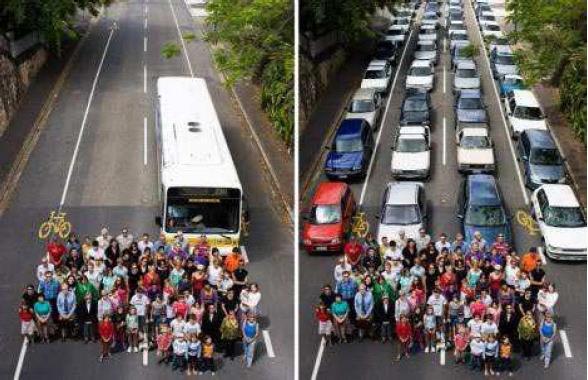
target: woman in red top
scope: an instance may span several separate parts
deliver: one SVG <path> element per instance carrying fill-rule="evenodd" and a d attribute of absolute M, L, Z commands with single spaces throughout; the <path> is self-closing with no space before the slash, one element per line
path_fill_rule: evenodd
<path fill-rule="evenodd" d="M 345 244 L 344 249 L 345 256 L 347 257 L 347 262 L 353 266 L 351 267 L 356 267 L 359 263 L 363 252 L 363 248 L 361 244 L 356 240 L 355 236 L 351 236 L 349 242 Z"/>
<path fill-rule="evenodd" d="M 110 348 L 114 335 L 114 327 L 109 315 L 105 314 L 102 320 L 99 324 L 98 328 L 99 336 L 100 336 L 101 350 L 100 360 L 101 362 L 107 357 L 111 356 L 110 352 Z"/>
<path fill-rule="evenodd" d="M 497 299 L 501 286 L 502 281 L 504 278 L 503 274 L 501 271 L 501 266 L 497 264 L 497 265 L 494 266 L 494 271 L 489 274 L 489 283 L 490 293 L 493 299 Z"/>
<path fill-rule="evenodd" d="M 412 339 L 412 327 L 405 314 L 401 314 L 400 320 L 396 325 L 396 333 L 399 340 L 399 353 L 397 359 L 399 362 L 403 356 L 409 357 L 410 344 Z"/>
<path fill-rule="evenodd" d="M 318 321 L 319 325 L 319 335 L 325 339 L 327 344 L 331 345 L 332 325 L 332 317 L 330 311 L 327 309 L 325 303 L 321 302 L 318 307 L 315 308 L 315 317 Z"/>
<path fill-rule="evenodd" d="M 27 304 L 27 302 L 23 300 L 19 308 L 18 312 L 19 318 L 21 322 L 21 332 L 22 336 L 30 342 L 32 342 L 33 335 L 35 330 L 35 325 L 33 319 L 33 313 L 31 309 Z"/>

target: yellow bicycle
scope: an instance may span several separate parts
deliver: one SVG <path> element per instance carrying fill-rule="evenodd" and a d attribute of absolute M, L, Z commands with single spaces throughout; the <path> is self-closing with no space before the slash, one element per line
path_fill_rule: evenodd
<path fill-rule="evenodd" d="M 42 223 L 38 231 L 38 235 L 40 239 L 47 239 L 50 234 L 57 234 L 63 239 L 67 238 L 71 231 L 72 226 L 70 222 L 65 219 L 67 213 L 61 212 L 51 211 L 48 220 Z"/>
<path fill-rule="evenodd" d="M 352 226 L 351 230 L 354 235 L 363 239 L 367 234 L 369 230 L 369 223 L 367 219 L 367 215 L 363 212 L 359 212 L 354 216 L 352 218 Z"/>

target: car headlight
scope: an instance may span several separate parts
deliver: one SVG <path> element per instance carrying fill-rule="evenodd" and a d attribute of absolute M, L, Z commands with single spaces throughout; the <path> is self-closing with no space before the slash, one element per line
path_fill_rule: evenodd
<path fill-rule="evenodd" d="M 341 241 L 339 237 L 338 237 L 336 238 L 335 238 L 331 240 L 331 244 L 339 244 Z"/>
<path fill-rule="evenodd" d="M 304 245 L 308 246 L 312 245 L 312 241 L 309 239 L 304 239 L 303 242 Z"/>
<path fill-rule="evenodd" d="M 360 164 L 354 165 L 352 168 L 352 170 L 357 171 L 357 170 L 361 170 L 361 162 Z"/>
<path fill-rule="evenodd" d="M 554 245 L 547 244 L 547 250 L 551 252 L 555 252 L 557 253 L 562 252 L 562 249 L 558 247 L 552 246 Z"/>

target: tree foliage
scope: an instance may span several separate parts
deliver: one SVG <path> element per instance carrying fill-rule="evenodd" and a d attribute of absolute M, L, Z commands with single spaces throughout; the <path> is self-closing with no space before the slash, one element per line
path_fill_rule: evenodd
<path fill-rule="evenodd" d="M 216 45 L 214 56 L 215 63 L 230 85 L 241 79 L 251 79 L 261 84 L 261 104 L 281 138 L 290 146 L 293 140 L 294 120 L 294 93 L 293 89 L 294 79 L 294 23 L 293 2 L 289 0 L 210 0 L 207 5 L 208 16 L 207 20 L 208 30 L 205 37 L 210 42 Z"/>
<path fill-rule="evenodd" d="M 515 26 L 511 36 L 514 40 L 521 43 L 522 47 L 517 53 L 517 59 L 523 72 L 531 84 L 548 77 L 552 84 L 560 88 L 560 108 L 566 115 L 575 131 L 585 142 L 586 132 L 586 0 L 508 0 L 506 6 L 510 14 L 507 20 Z"/>

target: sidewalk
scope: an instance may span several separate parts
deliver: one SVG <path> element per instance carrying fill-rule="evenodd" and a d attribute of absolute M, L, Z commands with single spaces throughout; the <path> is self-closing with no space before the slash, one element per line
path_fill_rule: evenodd
<path fill-rule="evenodd" d="M 247 121 L 254 133 L 253 138 L 265 155 L 263 164 L 271 166 L 268 169 L 282 201 L 285 205 L 289 214 L 292 216 L 294 200 L 294 166 L 292 156 L 275 132 L 271 123 L 261 108 L 261 104 L 257 90 L 253 85 L 248 82 L 243 81 L 236 84 L 233 87 L 235 97 L 241 108 Z"/>

